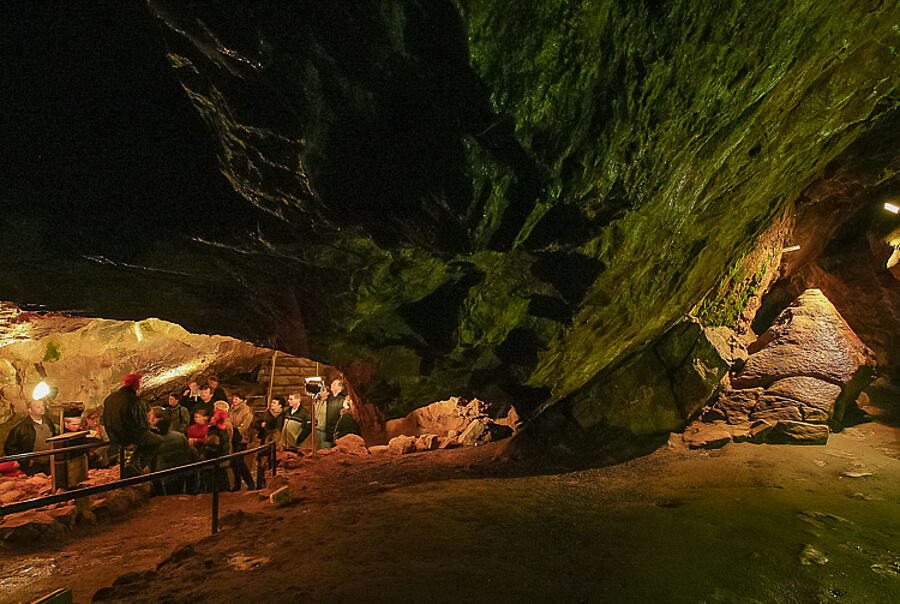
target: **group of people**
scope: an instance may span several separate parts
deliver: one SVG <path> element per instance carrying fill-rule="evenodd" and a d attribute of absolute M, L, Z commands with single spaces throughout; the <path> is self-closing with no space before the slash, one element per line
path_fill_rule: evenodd
<path fill-rule="evenodd" d="M 128 374 L 122 378 L 122 386 L 105 398 L 102 408 L 89 409 L 83 415 L 63 418 L 65 431 L 87 430 L 89 441 L 111 442 L 111 446 L 100 448 L 91 454 L 90 465 L 104 467 L 118 462 L 118 455 L 125 456 L 125 476 L 177 467 L 196 461 L 214 459 L 274 440 L 280 448 L 291 450 L 300 448 L 315 430 L 314 445 L 329 449 L 337 438 L 360 430 L 350 411 L 350 402 L 341 379 L 334 380 L 328 388 L 273 397 L 263 417 L 256 420 L 243 392 L 234 390 L 229 398 L 216 377 L 212 377 L 203 385 L 193 379 L 184 391 L 169 393 L 165 404 L 148 408 L 139 398 L 141 374 Z M 223 463 L 218 472 L 203 471 L 198 481 L 191 476 L 179 475 L 155 482 L 154 491 L 160 494 L 209 491 L 212 487 L 213 476 L 218 476 L 218 489 L 240 490 L 243 483 L 251 490 L 256 486 L 244 455 Z M 26 417 L 12 428 L 4 446 L 4 455 L 49 450 L 47 439 L 58 434 L 57 427 L 46 413 L 44 401 L 29 401 Z M 49 472 L 50 457 L 29 460 L 21 464 L 10 462 L 0 467 L 0 474 Z M 312 396 L 312 416 L 304 404 Z M 228 479 L 227 466 L 231 469 L 232 481 Z M 256 459 L 249 459 L 251 468 Z"/>

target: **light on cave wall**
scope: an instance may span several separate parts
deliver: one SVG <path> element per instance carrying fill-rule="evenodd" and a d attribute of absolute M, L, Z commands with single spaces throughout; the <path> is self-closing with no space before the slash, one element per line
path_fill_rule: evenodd
<path fill-rule="evenodd" d="M 782 249 L 782 253 L 786 253 L 791 252 L 798 251 L 801 249 L 801 245 L 794 245 L 792 246 L 786 247 Z"/>
<path fill-rule="evenodd" d="M 50 392 L 50 387 L 46 382 L 42 381 L 35 387 L 32 394 L 32 398 L 36 401 L 45 398 Z"/>
<path fill-rule="evenodd" d="M 142 332 L 138 323 L 134 323 L 134 332 L 138 342 L 140 342 L 143 340 L 143 336 Z"/>
<path fill-rule="evenodd" d="M 889 212 L 895 214 L 896 214 L 900 213 L 900 206 L 897 205 L 889 202 L 885 202 L 887 203 L 884 203 L 884 209 Z"/>
<path fill-rule="evenodd" d="M 142 379 L 142 388 L 154 387 L 172 379 L 180 377 L 192 372 L 203 364 L 200 360 L 195 360 L 180 365 L 171 369 L 166 370 L 160 373 L 147 375 Z"/>

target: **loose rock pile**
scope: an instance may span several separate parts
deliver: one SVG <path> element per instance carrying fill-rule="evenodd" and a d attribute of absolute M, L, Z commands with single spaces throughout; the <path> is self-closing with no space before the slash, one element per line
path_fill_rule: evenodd
<path fill-rule="evenodd" d="M 390 440 L 386 450 L 395 455 L 465 446 L 476 446 L 510 437 L 518 427 L 520 420 L 514 408 L 495 405 L 476 399 L 470 401 L 456 396 L 444 401 L 439 401 L 415 410 L 404 418 L 387 422 L 386 430 Z"/>
<path fill-rule="evenodd" d="M 113 516 L 142 504 L 149 494 L 149 486 L 120 489 L 89 497 L 78 502 L 68 501 L 41 508 L 0 517 L 0 540 L 11 543 L 24 543 L 42 539 L 58 538 L 78 524 L 94 524 L 99 516 Z M 30 477 L 22 476 L 0 480 L 0 504 L 5 505 L 51 494 L 51 478 L 41 473 Z M 117 468 L 90 470 L 88 480 L 81 485 L 90 486 L 111 482 L 118 479 L 119 472 Z"/>
<path fill-rule="evenodd" d="M 871 379 L 875 356 L 860 340 L 820 290 L 810 289 L 802 294 L 749 349 L 750 356 L 731 376 L 729 385 L 722 389 L 715 400 L 685 432 L 684 439 L 691 447 L 718 447 L 732 441 L 815 444 L 827 443 L 830 427 L 839 428 L 842 424 L 845 411 Z"/>

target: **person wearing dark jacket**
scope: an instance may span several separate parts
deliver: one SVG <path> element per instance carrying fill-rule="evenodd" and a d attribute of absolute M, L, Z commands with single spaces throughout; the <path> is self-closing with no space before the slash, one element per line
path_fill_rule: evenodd
<path fill-rule="evenodd" d="M 36 400 L 28 403 L 27 410 L 27 416 L 12 428 L 8 435 L 4 445 L 4 455 L 12 455 L 47 450 L 51 447 L 47 444 L 46 439 L 58 435 L 58 430 L 45 412 L 44 400 Z M 22 461 L 21 468 L 27 475 L 42 472 L 49 474 L 50 470 L 50 457 Z"/>
<path fill-rule="evenodd" d="M 184 433 L 191 422 L 190 414 L 187 408 L 181 404 L 180 398 L 175 392 L 169 394 L 168 399 L 168 405 L 166 409 L 170 417 L 170 429 L 177 432 Z"/>
<path fill-rule="evenodd" d="M 327 397 L 321 396 L 315 402 L 315 425 L 320 448 L 332 448 L 334 441 L 334 432 L 340 418 L 342 410 L 347 404 L 347 395 L 342 379 L 335 379 L 330 386 L 330 392 Z"/>
<path fill-rule="evenodd" d="M 217 376 L 211 376 L 208 381 L 208 384 L 211 390 L 212 394 L 212 402 L 223 401 L 228 402 L 227 396 L 224 390 L 220 385 L 219 380 Z"/>
<path fill-rule="evenodd" d="M 161 436 L 161 440 L 155 457 L 153 461 L 152 470 L 157 471 L 173 468 L 187 464 L 190 460 L 190 449 L 187 439 L 183 433 L 171 429 L 171 421 L 169 417 L 163 417 L 157 423 L 157 428 Z M 185 484 L 184 475 L 177 475 L 154 481 L 153 487 L 155 494 L 168 495 L 184 493 Z"/>
<path fill-rule="evenodd" d="M 137 395 L 140 388 L 141 374 L 128 374 L 122 378 L 122 387 L 105 398 L 103 405 L 104 424 L 111 440 L 122 447 L 134 446 L 134 451 L 126 468 L 126 476 L 141 474 L 145 466 L 151 463 L 160 440 L 160 436 L 151 432 L 148 411 Z"/>
<path fill-rule="evenodd" d="M 312 419 L 310 413 L 302 404 L 301 394 L 291 394 L 288 398 L 288 406 L 283 413 L 283 431 L 284 445 L 286 449 L 295 449 L 299 447 L 310 434 L 312 427 Z"/>

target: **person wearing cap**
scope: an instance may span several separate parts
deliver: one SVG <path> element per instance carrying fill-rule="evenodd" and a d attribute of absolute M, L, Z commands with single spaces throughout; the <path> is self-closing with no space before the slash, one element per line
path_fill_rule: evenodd
<path fill-rule="evenodd" d="M 125 469 L 125 476 L 141 474 L 145 466 L 149 465 L 155 455 L 156 449 L 161 439 L 160 436 L 151 432 L 148 411 L 138 396 L 142 374 L 126 374 L 122 379 L 122 387 L 107 396 L 103 404 L 103 412 L 104 424 L 111 440 L 123 448 L 134 447 L 130 462 Z"/>

